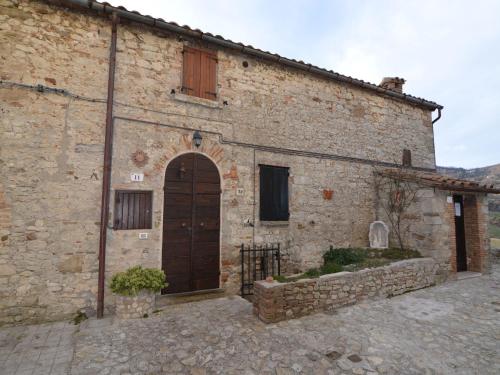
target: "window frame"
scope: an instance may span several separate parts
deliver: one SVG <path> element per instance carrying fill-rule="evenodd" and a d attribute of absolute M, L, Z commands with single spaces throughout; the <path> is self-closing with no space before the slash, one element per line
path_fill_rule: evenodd
<path fill-rule="evenodd" d="M 153 229 L 153 201 L 154 195 L 152 190 L 124 189 L 118 189 L 114 191 L 113 223 L 113 230 L 149 230 Z M 149 198 L 149 207 L 146 200 L 146 207 L 144 207 L 144 215 L 143 220 L 144 224 L 140 226 L 140 218 L 141 212 L 138 213 L 139 217 L 139 222 L 136 226 L 133 220 L 131 227 L 128 222 L 128 218 L 126 225 L 124 225 L 123 208 L 123 202 L 118 201 L 120 194 L 146 194 Z M 134 198 L 134 212 L 135 210 L 135 196 Z M 135 211 L 131 216 L 135 217 Z M 118 212 L 120 207 L 121 213 Z M 141 209 L 139 202 L 139 210 Z"/>
<path fill-rule="evenodd" d="M 259 220 L 262 222 L 288 222 L 290 217 L 290 188 L 289 183 L 290 169 L 289 167 L 264 164 L 259 164 Z M 264 206 L 265 202 L 276 198 L 276 192 L 272 191 L 275 187 L 271 185 L 271 191 L 265 191 L 266 188 L 264 184 L 263 176 L 263 172 L 265 169 L 272 170 L 280 170 L 285 172 L 286 190 L 286 207 L 280 208 L 281 212 L 269 212 L 269 208 L 265 211 Z M 264 194 L 270 194 L 271 198 L 263 198 Z M 283 193 L 283 190 L 277 193 L 280 197 Z"/>

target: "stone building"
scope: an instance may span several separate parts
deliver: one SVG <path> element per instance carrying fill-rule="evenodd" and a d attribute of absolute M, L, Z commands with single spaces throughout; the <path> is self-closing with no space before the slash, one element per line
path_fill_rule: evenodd
<path fill-rule="evenodd" d="M 221 288 L 227 293 L 238 294 L 241 282 L 240 244 L 280 243 L 290 271 L 317 265 L 327 247 L 368 246 L 368 225 L 378 217 L 372 180 L 374 168 L 397 168 L 405 151 L 409 179 L 425 183 L 412 217 L 410 244 L 425 254 L 439 259 L 444 273 L 457 271 L 454 209 L 457 202 L 465 211 L 466 268 L 482 272 L 487 269 L 486 194 L 497 190 L 436 176 L 433 129 L 432 111 L 443 109 L 436 103 L 402 93 L 404 79 L 385 79 L 381 85 L 371 84 L 206 33 L 90 0 L 54 1 L 0 0 L 0 127 L 0 324 L 58 319 L 72 315 L 79 309 L 113 309 L 113 297 L 105 288 L 111 274 L 137 264 L 166 270 L 171 292 Z"/>

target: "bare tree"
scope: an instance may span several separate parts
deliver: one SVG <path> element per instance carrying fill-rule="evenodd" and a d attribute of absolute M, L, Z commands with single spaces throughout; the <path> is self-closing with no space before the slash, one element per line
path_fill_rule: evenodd
<path fill-rule="evenodd" d="M 383 171 L 375 168 L 374 173 L 374 179 L 376 198 L 376 202 L 383 210 L 387 218 L 401 250 L 405 251 L 405 245 L 406 235 L 409 230 L 409 223 L 403 223 L 403 220 L 409 208 L 416 199 L 416 194 L 418 190 L 418 186 L 413 182 L 408 180 L 407 175 L 407 168 L 401 167 Z"/>

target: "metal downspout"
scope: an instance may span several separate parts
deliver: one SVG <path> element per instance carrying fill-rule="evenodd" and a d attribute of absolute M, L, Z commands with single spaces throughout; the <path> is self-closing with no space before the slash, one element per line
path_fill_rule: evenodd
<path fill-rule="evenodd" d="M 441 117 L 441 108 L 437 108 L 438 110 L 438 115 L 436 119 L 432 120 L 432 124 L 436 123 Z"/>
<path fill-rule="evenodd" d="M 105 270 L 105 265 L 106 245 L 109 214 L 109 204 L 111 176 L 112 158 L 113 124 L 113 109 L 114 89 L 116 58 L 117 32 L 118 16 L 113 12 L 112 19 L 112 31 L 110 51 L 108 84 L 105 133 L 103 167 L 103 178 L 102 187 L 101 208 L 100 232 L 99 251 L 98 285 L 97 308 L 97 318 L 102 318 L 104 311 Z"/>

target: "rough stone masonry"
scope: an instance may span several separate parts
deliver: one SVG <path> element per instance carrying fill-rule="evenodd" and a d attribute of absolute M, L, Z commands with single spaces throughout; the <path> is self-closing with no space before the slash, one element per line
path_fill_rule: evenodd
<path fill-rule="evenodd" d="M 317 279 L 305 279 L 288 283 L 257 281 L 255 285 L 255 293 L 253 301 L 254 312 L 264 323 L 271 323 L 303 316 L 319 311 L 334 310 L 346 305 L 355 304 L 369 299 L 390 297 L 434 285 L 441 280 L 437 274 L 439 267 L 436 261 L 431 258 L 424 258 L 401 261 L 383 267 L 372 269 L 367 269 L 355 272 L 344 272 L 322 276 Z"/>
<path fill-rule="evenodd" d="M 245 53 L 124 19 L 118 25 L 115 89 L 113 108 L 114 124 L 111 193 L 118 189 L 153 191 L 153 226 L 147 230 L 112 230 L 112 213 L 107 228 L 106 281 L 114 273 L 133 265 L 160 268 L 162 256 L 163 194 L 165 169 L 171 160 L 182 153 L 197 151 L 215 162 L 222 180 L 220 230 L 220 286 L 229 294 L 238 293 L 240 283 L 239 246 L 243 243 L 280 242 L 290 261 L 290 271 L 317 265 L 327 247 L 368 246 L 368 227 L 377 216 L 372 181 L 373 163 L 399 163 L 403 149 L 411 149 L 413 166 L 433 170 L 435 163 L 431 107 L 410 102 L 258 58 Z M 99 236 L 104 139 L 111 25 L 109 17 L 89 9 L 67 8 L 44 1 L 0 0 L 0 132 L 0 324 L 31 323 L 68 317 L 85 308 L 90 315 L 96 307 Z M 444 272 L 450 271 L 450 223 L 437 215 L 446 211 L 445 195 L 424 190 L 419 201 L 409 242 L 424 254 L 438 258 Z M 289 167 L 290 218 L 287 222 L 269 223 L 259 221 L 259 164 Z M 217 100 L 200 99 L 181 94 L 184 46 L 209 49 L 217 55 Z M 341 156 L 330 158 L 276 152 L 285 148 Z M 193 150 L 191 129 L 200 129 L 204 139 L 200 148 Z M 106 290 L 106 311 L 113 311 L 113 296 Z M 143 174 L 143 181 L 131 181 L 131 173 Z M 332 199 L 325 199 L 322 190 L 332 190 Z M 147 239 L 139 239 L 139 232 L 147 232 Z"/>

